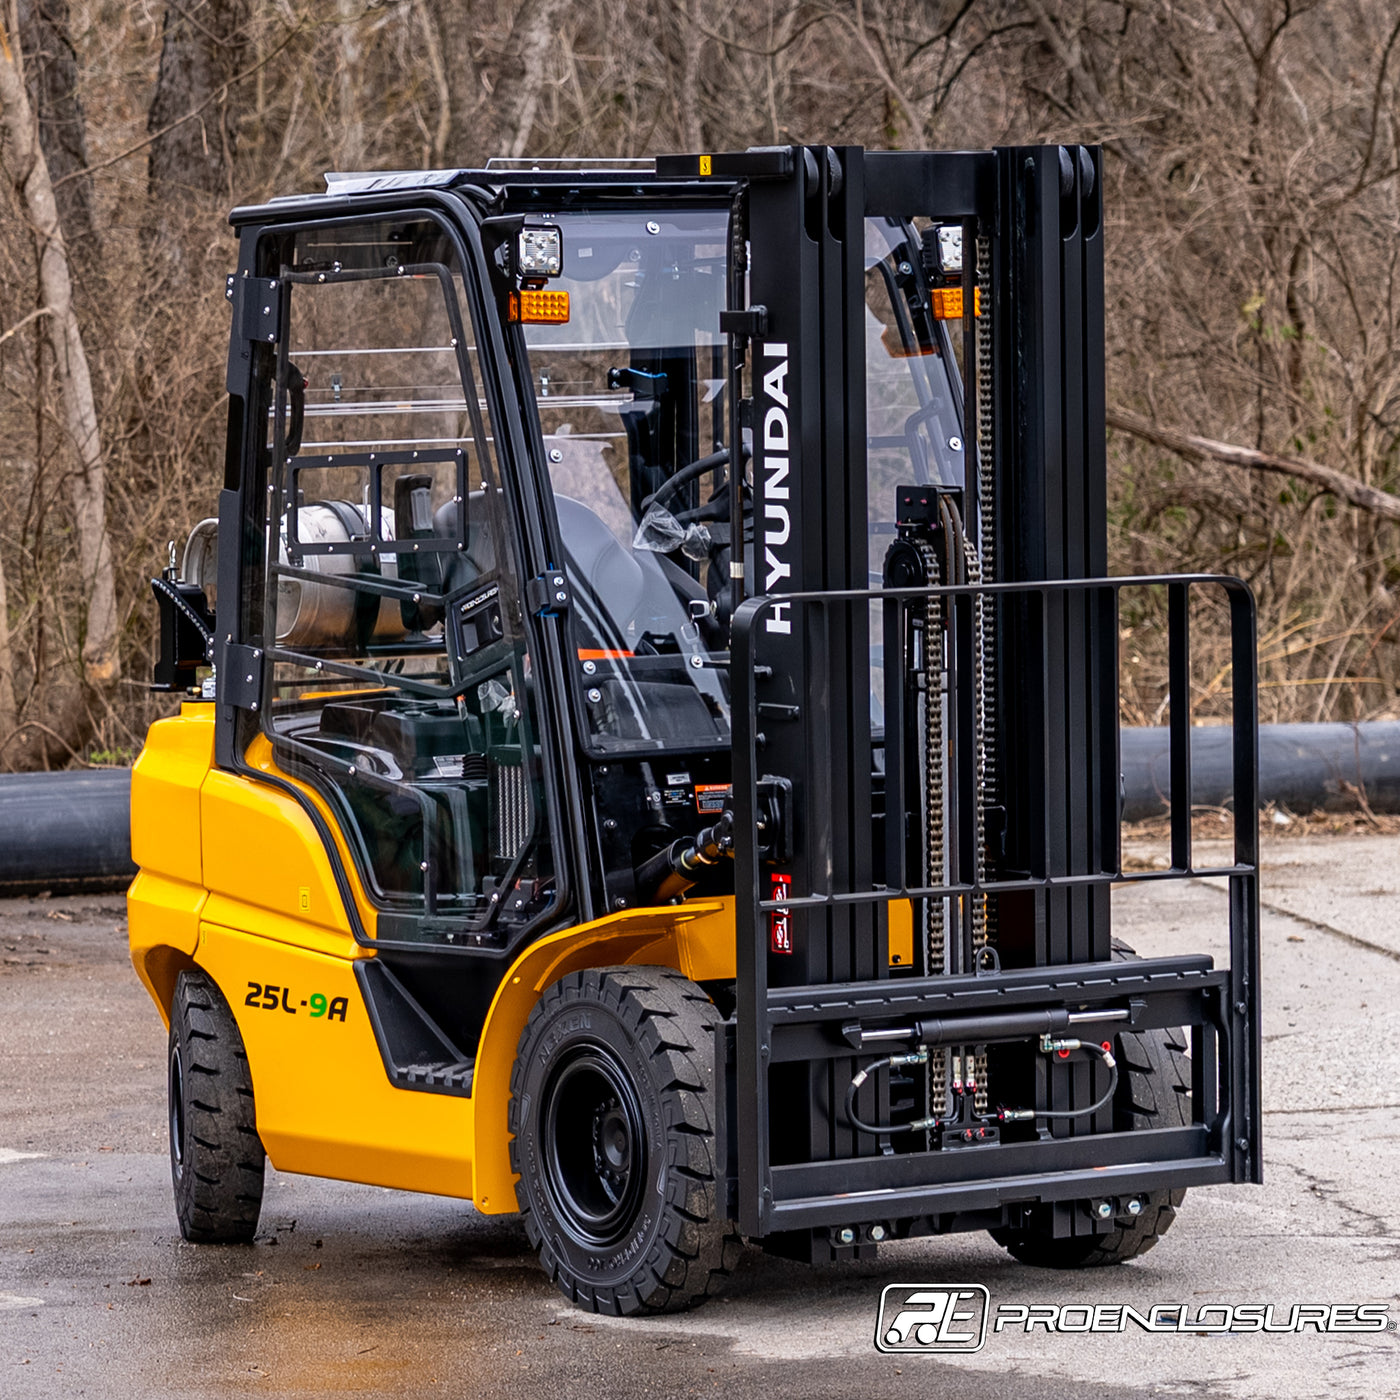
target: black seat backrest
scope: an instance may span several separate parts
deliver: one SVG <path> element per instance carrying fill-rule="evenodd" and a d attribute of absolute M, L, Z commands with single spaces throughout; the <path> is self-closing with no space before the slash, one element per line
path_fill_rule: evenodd
<path fill-rule="evenodd" d="M 444 594 L 469 585 L 478 578 L 494 571 L 497 566 L 495 534 L 487 514 L 486 490 L 482 488 L 469 494 L 466 499 L 467 523 L 464 550 L 448 557 L 443 586 Z M 435 536 L 446 539 L 461 539 L 461 503 L 453 499 L 440 507 L 433 516 L 433 531 Z"/>

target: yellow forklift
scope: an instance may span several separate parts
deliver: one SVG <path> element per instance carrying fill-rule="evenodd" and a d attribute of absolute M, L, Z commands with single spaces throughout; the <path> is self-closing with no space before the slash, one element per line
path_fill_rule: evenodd
<path fill-rule="evenodd" d="M 1101 156 L 1090 146 L 912 153 L 792 146 L 631 162 L 492 162 L 486 169 L 327 176 L 327 191 L 236 210 L 226 465 L 218 511 L 153 583 L 162 619 L 156 687 L 185 695 L 178 715 L 153 725 L 132 777 L 132 961 L 169 1026 L 169 1143 L 178 1221 L 189 1241 L 251 1241 L 269 1159 L 281 1170 L 456 1197 L 487 1213 L 520 1212 L 546 1273 L 582 1308 L 620 1314 L 671 1310 L 706 1296 L 744 1243 L 807 1261 L 867 1257 L 884 1241 L 985 1229 L 1022 1261 L 1064 1268 L 1132 1259 L 1168 1229 L 1188 1185 L 1260 1180 L 1254 617 L 1246 586 L 1228 577 L 1107 577 Z M 1117 647 L 1121 610 L 1164 599 L 1172 738 L 1171 869 L 1124 872 L 1121 863 Z M 1233 646 L 1234 852 L 1229 862 L 1197 866 L 1190 847 L 1190 623 L 1206 594 L 1218 601 Z M 1229 881 L 1229 966 L 1190 950 L 1136 960 L 1111 938 L 1111 889 L 1121 881 L 1208 876 Z"/>

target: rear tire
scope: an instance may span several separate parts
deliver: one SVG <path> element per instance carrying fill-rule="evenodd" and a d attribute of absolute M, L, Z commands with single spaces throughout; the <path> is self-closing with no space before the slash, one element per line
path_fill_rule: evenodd
<path fill-rule="evenodd" d="M 1119 1080 L 1114 1099 L 1114 1127 L 1117 1132 L 1187 1125 L 1192 1121 L 1190 1103 L 1191 1070 L 1186 1035 L 1177 1029 L 1118 1033 L 1115 1050 L 1119 1066 Z M 993 1230 L 991 1236 L 1021 1262 L 1038 1267 L 1067 1269 L 1105 1266 L 1124 1262 L 1149 1251 L 1172 1224 L 1187 1192 L 1183 1189 L 1138 1193 L 1145 1204 L 1140 1216 L 1118 1219 L 1109 1233 L 1053 1238 L 1047 1229 Z M 1138 955 L 1127 945 L 1115 940 L 1113 946 L 1114 961 L 1132 960 Z"/>
<path fill-rule="evenodd" d="M 522 1034 L 512 1080 L 509 1113 L 512 1167 L 520 1175 L 516 1193 L 527 1235 L 546 1273 L 569 1298 L 585 1310 L 616 1315 L 670 1312 L 692 1306 L 717 1288 L 727 1274 L 726 1251 L 737 1253 L 738 1239 L 720 1212 L 720 1165 L 716 1161 L 713 1028 L 720 1015 L 701 989 L 674 970 L 654 967 L 617 967 L 572 973 L 550 987 L 539 1000 Z"/>
<path fill-rule="evenodd" d="M 170 1151 L 176 1213 L 184 1239 L 193 1243 L 250 1243 L 256 1233 L 264 1187 L 265 1153 L 256 1129 L 253 1089 L 247 1058 L 236 1021 L 214 982 L 203 972 L 184 971 L 179 976 L 172 1005 L 168 1053 Z"/>

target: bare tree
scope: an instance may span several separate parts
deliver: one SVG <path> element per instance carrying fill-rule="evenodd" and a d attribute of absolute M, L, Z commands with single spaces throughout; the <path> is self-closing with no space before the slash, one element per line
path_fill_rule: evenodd
<path fill-rule="evenodd" d="M 481 0 L 427 0 L 430 17 L 444 60 L 452 108 L 447 157 L 449 163 L 463 165 L 483 162 L 492 155 L 521 156 L 530 145 L 552 56 L 562 48 L 559 25 L 571 11 L 565 0 L 523 0 L 505 7 L 504 23 L 496 19 Z M 473 52 L 473 40 L 483 40 L 487 51 L 478 62 Z"/>
<path fill-rule="evenodd" d="M 95 691 L 109 691 L 120 678 L 115 574 L 106 516 L 103 452 L 87 356 L 73 302 L 72 282 L 56 197 L 24 81 L 20 55 L 11 44 L 7 24 L 0 24 L 0 113 L 7 142 L 9 174 L 32 228 L 45 329 L 65 428 L 76 462 L 66 481 L 77 542 L 80 585 L 87 602 L 81 651 L 84 682 Z M 85 741 L 90 725 L 87 708 L 79 703 L 68 716 L 69 737 L 59 738 L 65 747 Z"/>
<path fill-rule="evenodd" d="M 246 61 L 251 0 L 170 0 L 165 9 L 161 54 L 154 96 L 149 111 L 148 128 L 151 134 L 148 174 L 150 198 L 156 212 L 187 210 L 201 196 L 215 196 L 227 203 L 233 198 L 233 173 L 237 139 L 236 105 L 227 87 Z"/>
<path fill-rule="evenodd" d="M 31 107 L 37 119 L 40 142 L 55 190 L 60 220 L 71 255 L 83 267 L 91 266 L 99 255 L 100 241 L 95 224 L 92 179 L 86 172 L 89 162 L 86 119 L 79 91 L 78 63 L 72 41 L 68 0 L 17 0 L 18 29 Z"/>

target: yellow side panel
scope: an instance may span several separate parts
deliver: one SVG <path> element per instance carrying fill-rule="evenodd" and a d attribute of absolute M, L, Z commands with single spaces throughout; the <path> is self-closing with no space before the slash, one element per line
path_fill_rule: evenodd
<path fill-rule="evenodd" d="M 331 929 L 303 921 L 304 917 L 293 917 L 288 914 L 257 907 L 216 890 L 210 893 L 203 911 L 203 921 L 224 927 L 255 930 L 259 937 L 336 957 L 351 958 L 362 955 L 360 947 L 348 929 Z"/>
<path fill-rule="evenodd" d="M 200 918 L 208 896 L 205 889 L 141 870 L 127 891 L 129 952 L 134 967 L 168 1025 L 171 994 L 180 966 L 187 966 L 198 945 Z"/>
<path fill-rule="evenodd" d="M 353 960 L 295 948 L 286 944 L 204 923 L 196 961 L 214 977 L 235 1015 L 248 1054 L 256 1105 L 258 1130 L 272 1163 L 280 1170 L 465 1198 L 472 1196 L 471 1103 L 466 1099 L 396 1088 L 388 1080 L 353 969 Z M 328 1014 L 314 1015 L 324 997 Z"/>
<path fill-rule="evenodd" d="M 257 734 L 250 743 L 244 757 L 249 767 L 289 784 L 301 792 L 319 814 L 332 834 L 333 841 L 348 881 L 361 924 L 368 936 L 374 937 L 377 927 L 377 910 L 368 897 L 338 819 L 320 793 L 310 786 L 286 773 L 276 765 L 272 745 L 265 734 Z M 304 916 L 308 911 L 304 902 L 307 892 L 299 886 L 296 912 Z M 317 922 L 325 922 L 318 914 Z M 360 692 L 341 692 L 342 696 L 346 694 Z"/>
<path fill-rule="evenodd" d="M 137 875 L 127 892 L 129 940 L 133 962 L 139 971 L 144 956 L 154 947 L 168 945 L 188 954 L 194 954 L 198 942 L 200 918 L 208 895 L 203 887 L 169 879 L 142 869 Z"/>
<path fill-rule="evenodd" d="M 210 773 L 203 787 L 201 803 L 204 880 L 209 889 L 251 908 L 294 917 L 298 922 L 350 935 L 351 930 L 327 853 L 310 816 L 293 797 L 264 784 L 217 770 Z"/>
<path fill-rule="evenodd" d="M 213 762 L 214 736 L 213 704 L 184 704 L 179 716 L 155 722 L 133 768 L 131 794 L 131 846 L 134 863 L 143 870 L 157 871 L 194 886 L 202 883 L 199 792 Z"/>
<path fill-rule="evenodd" d="M 687 977 L 696 982 L 732 980 L 736 974 L 735 917 L 733 896 L 726 896 L 717 901 L 707 901 L 711 908 L 675 924 L 675 934 L 678 958 L 674 965 Z M 677 913 L 686 912 L 687 905 L 677 906 Z"/>

